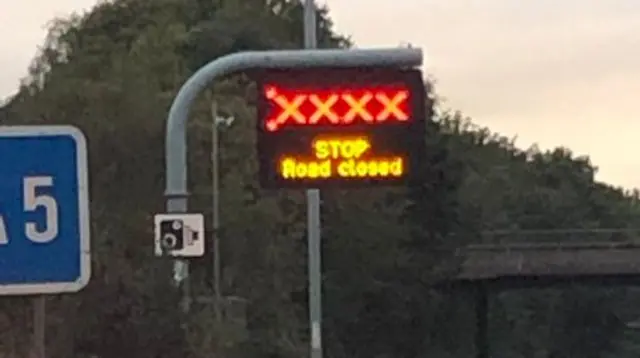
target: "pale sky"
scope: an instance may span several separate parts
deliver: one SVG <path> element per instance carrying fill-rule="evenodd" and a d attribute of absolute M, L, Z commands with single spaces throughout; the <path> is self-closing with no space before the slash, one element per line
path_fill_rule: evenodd
<path fill-rule="evenodd" d="M 338 31 L 351 36 L 359 47 L 377 47 L 394 46 L 408 42 L 426 51 L 425 71 L 437 78 L 439 94 L 447 99 L 446 106 L 463 111 L 477 123 L 509 136 L 518 136 L 518 145 L 525 147 L 537 142 L 543 149 L 560 145 L 570 147 L 576 154 L 588 154 L 600 169 L 599 180 L 627 187 L 640 187 L 640 141 L 635 140 L 640 131 L 640 0 L 324 0 L 329 6 Z M 19 79 L 25 74 L 29 62 L 45 35 L 45 26 L 51 18 L 91 7 L 96 0 L 23 0 L 16 2 L 4 1 L 0 8 L 0 32 L 4 34 L 3 49 L 0 53 L 0 98 L 8 96 L 16 90 Z"/>

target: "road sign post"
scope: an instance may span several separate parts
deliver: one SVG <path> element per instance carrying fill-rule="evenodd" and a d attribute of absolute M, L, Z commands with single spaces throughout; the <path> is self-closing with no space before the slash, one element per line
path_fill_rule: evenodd
<path fill-rule="evenodd" d="M 91 274 L 90 253 L 90 234 L 86 140 L 78 129 L 68 126 L 0 126 L 0 211 L 0 295 L 39 295 L 34 298 L 34 352 L 37 357 L 44 358 L 45 350 L 45 294 L 80 291 L 88 282 Z"/>
<path fill-rule="evenodd" d="M 165 191 L 167 213 L 186 213 L 188 208 L 187 173 L 187 150 L 186 125 L 190 111 L 197 96 L 215 79 L 234 73 L 254 69 L 317 68 L 322 67 L 341 68 L 364 67 L 414 67 L 422 64 L 422 50 L 415 48 L 395 48 L 391 49 L 324 49 L 247 52 L 236 53 L 219 58 L 202 67 L 183 84 L 173 102 L 167 119 L 165 145 L 166 184 Z M 188 260 L 176 260 L 174 266 L 174 279 L 185 289 L 183 307 L 187 312 L 190 305 L 188 279 Z"/>

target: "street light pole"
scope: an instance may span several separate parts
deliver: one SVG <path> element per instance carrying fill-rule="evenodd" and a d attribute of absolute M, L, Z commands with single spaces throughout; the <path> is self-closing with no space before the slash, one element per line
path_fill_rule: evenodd
<path fill-rule="evenodd" d="M 219 192 L 219 127 L 220 121 L 218 115 L 217 102 L 213 98 L 211 104 L 212 128 L 212 149 L 211 153 L 212 169 L 212 239 L 213 261 L 213 286 L 215 298 L 214 307 L 216 319 L 219 324 L 222 318 L 220 306 L 222 297 L 221 292 L 220 275 L 221 271 L 220 254 L 219 250 L 220 246 L 219 241 Z"/>
<path fill-rule="evenodd" d="M 211 106 L 210 108 L 212 120 L 212 148 L 211 153 L 212 175 L 212 235 L 211 240 L 213 268 L 213 273 L 214 307 L 216 319 L 219 324 L 222 320 L 222 311 L 221 306 L 222 302 L 221 279 L 221 266 L 220 243 L 220 213 L 219 209 L 220 187 L 220 174 L 219 170 L 220 150 L 219 135 L 220 125 L 230 126 L 233 122 L 235 118 L 233 116 L 227 117 L 223 117 L 219 116 L 218 105 L 217 101 L 211 95 Z"/>

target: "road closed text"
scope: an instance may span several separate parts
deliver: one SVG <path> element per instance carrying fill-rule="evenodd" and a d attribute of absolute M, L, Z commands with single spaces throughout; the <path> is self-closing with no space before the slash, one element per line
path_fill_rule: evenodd
<path fill-rule="evenodd" d="M 402 177 L 405 172 L 405 161 L 401 156 L 383 157 L 377 157 L 371 153 L 372 147 L 370 140 L 366 137 L 360 137 L 318 138 L 313 141 L 311 148 L 313 155 L 310 159 L 290 156 L 283 156 L 279 161 L 279 173 L 282 178 L 290 180 L 341 178 L 375 178 Z"/>

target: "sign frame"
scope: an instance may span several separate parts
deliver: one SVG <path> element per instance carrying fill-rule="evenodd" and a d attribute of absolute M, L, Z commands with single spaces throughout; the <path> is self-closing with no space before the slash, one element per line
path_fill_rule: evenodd
<path fill-rule="evenodd" d="M 91 251 L 90 244 L 91 230 L 89 196 L 88 159 L 86 138 L 79 128 L 69 125 L 29 125 L 7 126 L 0 125 L 0 140 L 7 138 L 42 138 L 64 136 L 71 138 L 75 145 L 76 162 L 75 173 L 77 188 L 77 225 L 79 252 L 79 275 L 75 281 L 56 282 L 18 283 L 6 283 L 0 282 L 0 296 L 7 295 L 33 295 L 67 293 L 77 292 L 84 288 L 89 282 L 91 277 Z"/>
<path fill-rule="evenodd" d="M 424 162 L 426 147 L 427 121 L 430 110 L 427 106 L 427 92 L 421 69 L 384 66 L 359 68 L 349 67 L 281 68 L 268 68 L 251 71 L 250 75 L 257 85 L 257 114 L 256 127 L 257 133 L 256 146 L 258 158 L 260 185 L 266 189 L 304 189 L 321 188 L 332 189 L 337 188 L 350 189 L 378 187 L 410 186 L 420 181 L 421 166 Z M 367 128 L 362 125 L 333 126 L 323 125 L 282 128 L 276 132 L 269 132 L 265 127 L 264 122 L 269 112 L 269 102 L 261 90 L 270 85 L 307 89 L 345 86 L 354 83 L 354 88 L 362 88 L 380 86 L 384 87 L 392 84 L 405 86 L 411 93 L 407 104 L 411 111 L 411 122 L 407 124 L 394 124 L 372 125 Z M 283 146 L 279 141 L 294 136 L 300 135 L 299 141 L 307 141 L 310 147 L 313 138 L 320 136 L 368 135 L 373 143 L 383 141 L 389 132 L 397 132 L 394 139 L 398 141 L 397 133 L 405 133 L 407 146 L 414 149 L 397 154 L 404 157 L 408 172 L 397 178 L 368 177 L 349 179 L 338 177 L 315 179 L 288 180 L 276 176 L 278 164 L 274 147 Z M 350 82 L 344 78 L 358 78 L 358 83 Z"/>

